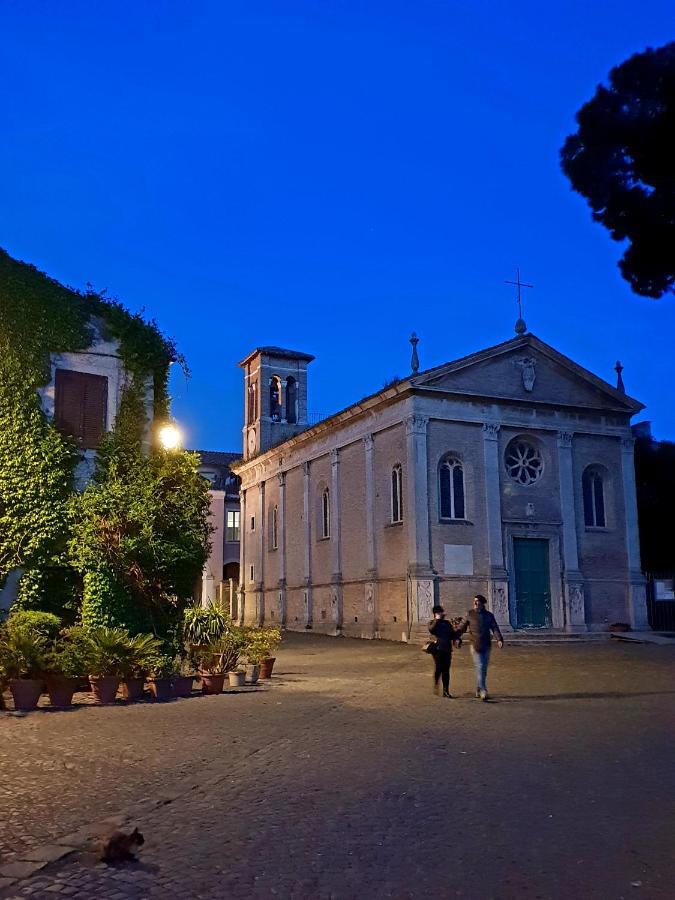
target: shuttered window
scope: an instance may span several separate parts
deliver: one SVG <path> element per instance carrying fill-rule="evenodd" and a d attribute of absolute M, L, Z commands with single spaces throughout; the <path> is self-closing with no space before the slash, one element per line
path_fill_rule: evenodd
<path fill-rule="evenodd" d="M 55 425 L 60 430 L 73 436 L 80 448 L 87 449 L 94 449 L 98 447 L 106 427 L 107 397 L 107 377 L 61 369 L 57 369 L 55 381 Z"/>

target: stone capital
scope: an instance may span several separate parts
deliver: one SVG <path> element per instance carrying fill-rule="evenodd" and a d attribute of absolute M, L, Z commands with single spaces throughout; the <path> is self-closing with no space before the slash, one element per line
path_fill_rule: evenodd
<path fill-rule="evenodd" d="M 280 488 L 282 488 L 285 486 L 286 478 L 286 473 L 284 472 L 278 472 L 277 477 Z"/>
<path fill-rule="evenodd" d="M 339 463 L 339 457 L 340 453 L 339 449 L 335 448 L 330 451 L 330 458 L 331 466 L 337 466 Z"/>
<path fill-rule="evenodd" d="M 310 473 L 310 463 L 309 461 L 305 461 L 302 465 L 303 475 L 307 478 L 309 477 Z"/>
<path fill-rule="evenodd" d="M 572 446 L 573 432 L 561 430 L 557 435 L 557 439 L 558 447 L 562 449 L 571 449 Z"/>
<path fill-rule="evenodd" d="M 485 422 L 482 427 L 483 432 L 483 436 L 485 440 L 498 440 L 498 434 L 501 427 L 499 423 L 491 422 Z"/>
<path fill-rule="evenodd" d="M 634 452 L 635 439 L 631 436 L 624 436 L 621 440 L 622 450 L 623 452 L 631 454 Z"/>
<path fill-rule="evenodd" d="M 372 434 L 368 434 L 363 437 L 363 441 L 366 452 L 369 452 L 373 450 L 374 440 Z"/>
<path fill-rule="evenodd" d="M 405 420 L 406 424 L 406 431 L 407 435 L 415 434 L 426 435 L 429 418 L 428 416 L 416 415 L 411 415 Z"/>

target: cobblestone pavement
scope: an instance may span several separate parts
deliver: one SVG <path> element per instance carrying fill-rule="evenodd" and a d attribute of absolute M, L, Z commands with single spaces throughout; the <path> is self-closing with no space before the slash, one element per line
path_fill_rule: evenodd
<path fill-rule="evenodd" d="M 280 651 L 272 684 L 246 693 L 104 708 L 82 706 L 70 712 L 39 711 L 28 716 L 0 715 L 0 850 L 0 873 L 20 880 L 0 882 L 0 897 L 118 899 L 129 898 L 350 898 L 354 897 L 569 898 L 672 898 L 674 803 L 675 650 L 671 647 L 617 644 L 507 648 L 494 652 L 489 678 L 495 701 L 485 704 L 473 700 L 471 662 L 466 648 L 454 656 L 451 701 L 432 695 L 428 658 L 415 647 L 290 634 Z M 112 816 L 139 827 L 147 839 L 136 863 L 115 867 L 97 863 L 87 840 Z M 30 857 L 48 864 L 27 879 Z M 63 852 L 62 843 L 74 849 L 68 856 L 48 863 Z"/>

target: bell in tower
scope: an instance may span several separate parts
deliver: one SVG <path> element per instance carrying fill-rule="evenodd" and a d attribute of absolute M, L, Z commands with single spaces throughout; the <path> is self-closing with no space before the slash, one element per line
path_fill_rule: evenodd
<path fill-rule="evenodd" d="M 252 352 L 238 364 L 244 371 L 245 424 L 243 429 L 244 459 L 249 459 L 284 441 L 307 428 L 307 366 L 315 358 L 308 354 L 275 347 L 260 347 Z"/>

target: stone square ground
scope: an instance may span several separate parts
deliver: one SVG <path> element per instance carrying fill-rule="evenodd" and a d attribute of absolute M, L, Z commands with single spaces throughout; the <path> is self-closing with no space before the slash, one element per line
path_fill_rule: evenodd
<path fill-rule="evenodd" d="M 432 695 L 429 657 L 414 646 L 290 634 L 283 643 L 272 683 L 245 693 L 101 708 L 83 705 L 67 712 L 40 711 L 23 717 L 0 713 L 0 897 L 151 898 L 406 898 L 675 898 L 673 839 L 675 831 L 675 647 L 608 643 L 495 648 L 488 682 L 495 700 L 485 705 L 474 700 L 471 661 L 466 647 L 454 656 L 450 701 Z M 88 848 L 91 835 L 123 820 L 141 828 L 146 840 L 136 863 L 112 868 L 97 862 Z M 37 860 L 47 865 L 29 876 Z"/>

